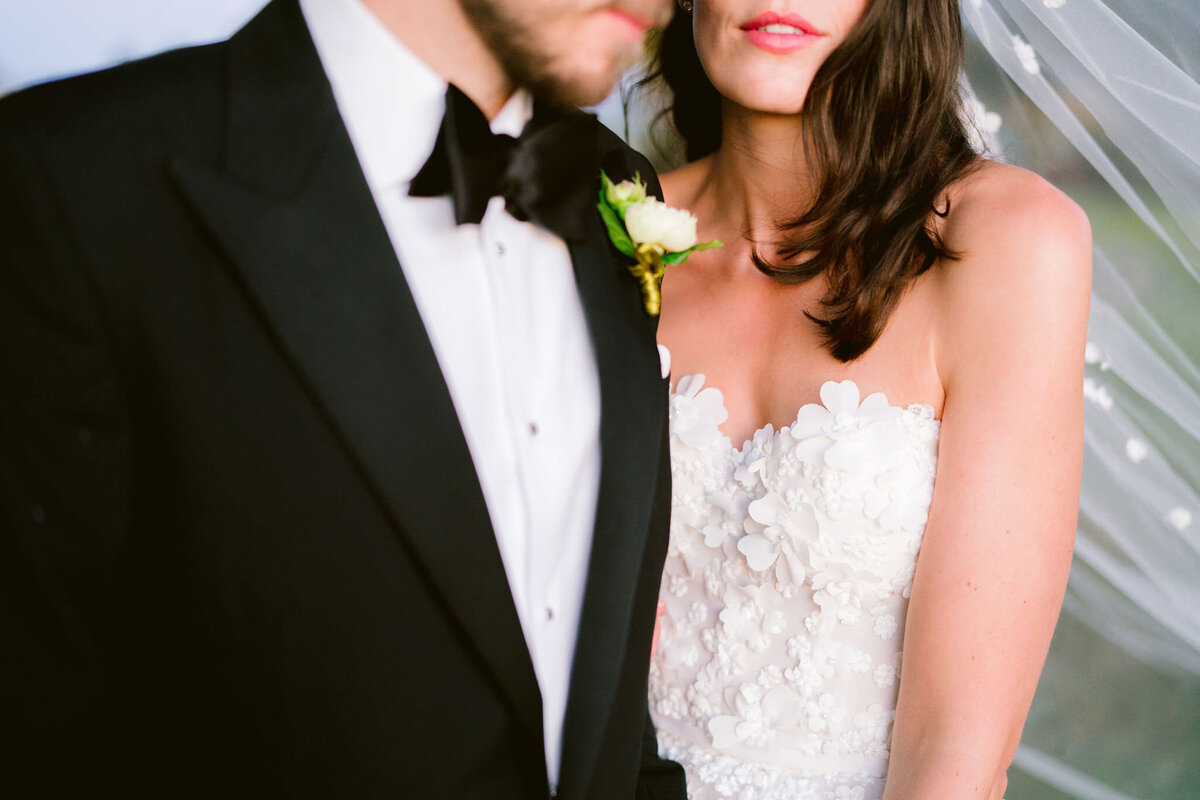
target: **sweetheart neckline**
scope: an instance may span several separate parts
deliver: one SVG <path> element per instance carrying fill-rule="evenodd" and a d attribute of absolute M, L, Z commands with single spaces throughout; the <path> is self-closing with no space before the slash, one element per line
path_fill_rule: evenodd
<path fill-rule="evenodd" d="M 864 404 L 869 397 L 880 396 L 888 408 L 901 411 L 920 410 L 927 410 L 930 419 L 940 425 L 941 420 L 936 415 L 936 410 L 931 403 L 913 403 L 903 406 L 891 403 L 884 392 L 873 392 L 864 396 L 858 383 L 851 378 L 840 381 L 829 380 L 822 383 L 818 395 L 824 394 L 826 387 L 848 384 L 853 386 L 859 397 L 858 406 Z M 809 407 L 816 406 L 834 413 L 823 401 L 803 403 L 797 410 L 794 419 L 786 425 L 775 429 L 774 423 L 768 422 L 754 429 L 748 438 L 739 446 L 735 448 L 732 438 L 717 425 L 717 430 L 729 449 L 738 453 L 743 452 L 763 432 L 770 428 L 774 437 L 795 425 L 804 409 Z M 703 382 L 701 390 L 712 389 L 721 396 L 721 408 L 728 414 L 724 393 L 718 387 L 707 384 L 705 373 L 692 373 L 680 376 L 669 390 L 669 396 L 681 396 L 676 389 L 683 382 L 698 378 Z"/>

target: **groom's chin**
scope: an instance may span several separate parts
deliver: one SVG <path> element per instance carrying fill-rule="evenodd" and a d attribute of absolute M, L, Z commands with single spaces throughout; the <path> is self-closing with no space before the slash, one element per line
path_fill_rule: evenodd
<path fill-rule="evenodd" d="M 616 84 L 617 78 L 610 79 L 574 82 L 569 84 L 560 83 L 539 93 L 543 97 L 556 105 L 574 107 L 584 107 L 597 105 L 610 95 Z"/>
<path fill-rule="evenodd" d="M 599 103 L 609 96 L 626 70 L 634 63 L 640 51 L 635 46 L 626 52 L 580 53 L 570 56 L 551 70 L 531 87 L 535 93 L 547 100 L 560 105 L 581 106 L 591 106 Z"/>

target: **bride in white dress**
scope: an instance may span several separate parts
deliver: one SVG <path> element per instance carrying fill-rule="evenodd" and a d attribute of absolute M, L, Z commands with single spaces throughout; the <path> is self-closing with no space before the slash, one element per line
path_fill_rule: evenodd
<path fill-rule="evenodd" d="M 1071 558 L 1082 460 L 1082 384 L 1091 263 L 1089 223 L 1073 202 L 1033 174 L 975 157 L 958 119 L 956 83 L 962 44 L 957 2 L 944 0 L 697 0 L 685 4 L 660 43 L 659 64 L 675 97 L 674 122 L 688 145 L 690 164 L 662 177 L 666 200 L 700 218 L 700 238 L 727 242 L 666 273 L 659 338 L 672 354 L 671 441 L 674 488 L 671 542 L 662 587 L 661 635 L 651 667 L 650 706 L 662 754 L 684 765 L 693 800 L 953 800 L 1000 797 L 1058 614 Z"/>

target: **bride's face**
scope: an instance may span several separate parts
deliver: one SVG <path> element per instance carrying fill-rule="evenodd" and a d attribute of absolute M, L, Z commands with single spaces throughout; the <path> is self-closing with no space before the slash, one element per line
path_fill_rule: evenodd
<path fill-rule="evenodd" d="M 794 114 L 800 111 L 812 79 L 829 54 L 843 41 L 862 16 L 869 0 L 695 0 L 693 25 L 696 48 L 702 64 L 713 85 L 722 96 L 746 108 L 767 113 Z"/>

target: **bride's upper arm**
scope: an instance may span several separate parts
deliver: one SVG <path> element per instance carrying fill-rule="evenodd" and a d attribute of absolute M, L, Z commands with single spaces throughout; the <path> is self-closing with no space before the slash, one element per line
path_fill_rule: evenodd
<path fill-rule="evenodd" d="M 1085 216 L 1069 199 L 1037 177 L 1014 168 L 988 165 L 952 206 L 946 229 L 947 243 L 961 254 L 960 260 L 939 265 L 931 276 L 939 294 L 935 341 L 937 365 L 946 390 L 933 501 L 919 559 L 907 618 L 899 702 L 894 732 L 892 776 L 941 761 L 961 766 L 962 778 L 985 784 L 1004 771 L 1012 757 L 1056 621 L 1070 563 L 1076 521 L 1083 446 L 1083 364 L 1091 274 L 1090 230 Z M 940 796 L 931 784 L 925 798 Z"/>

